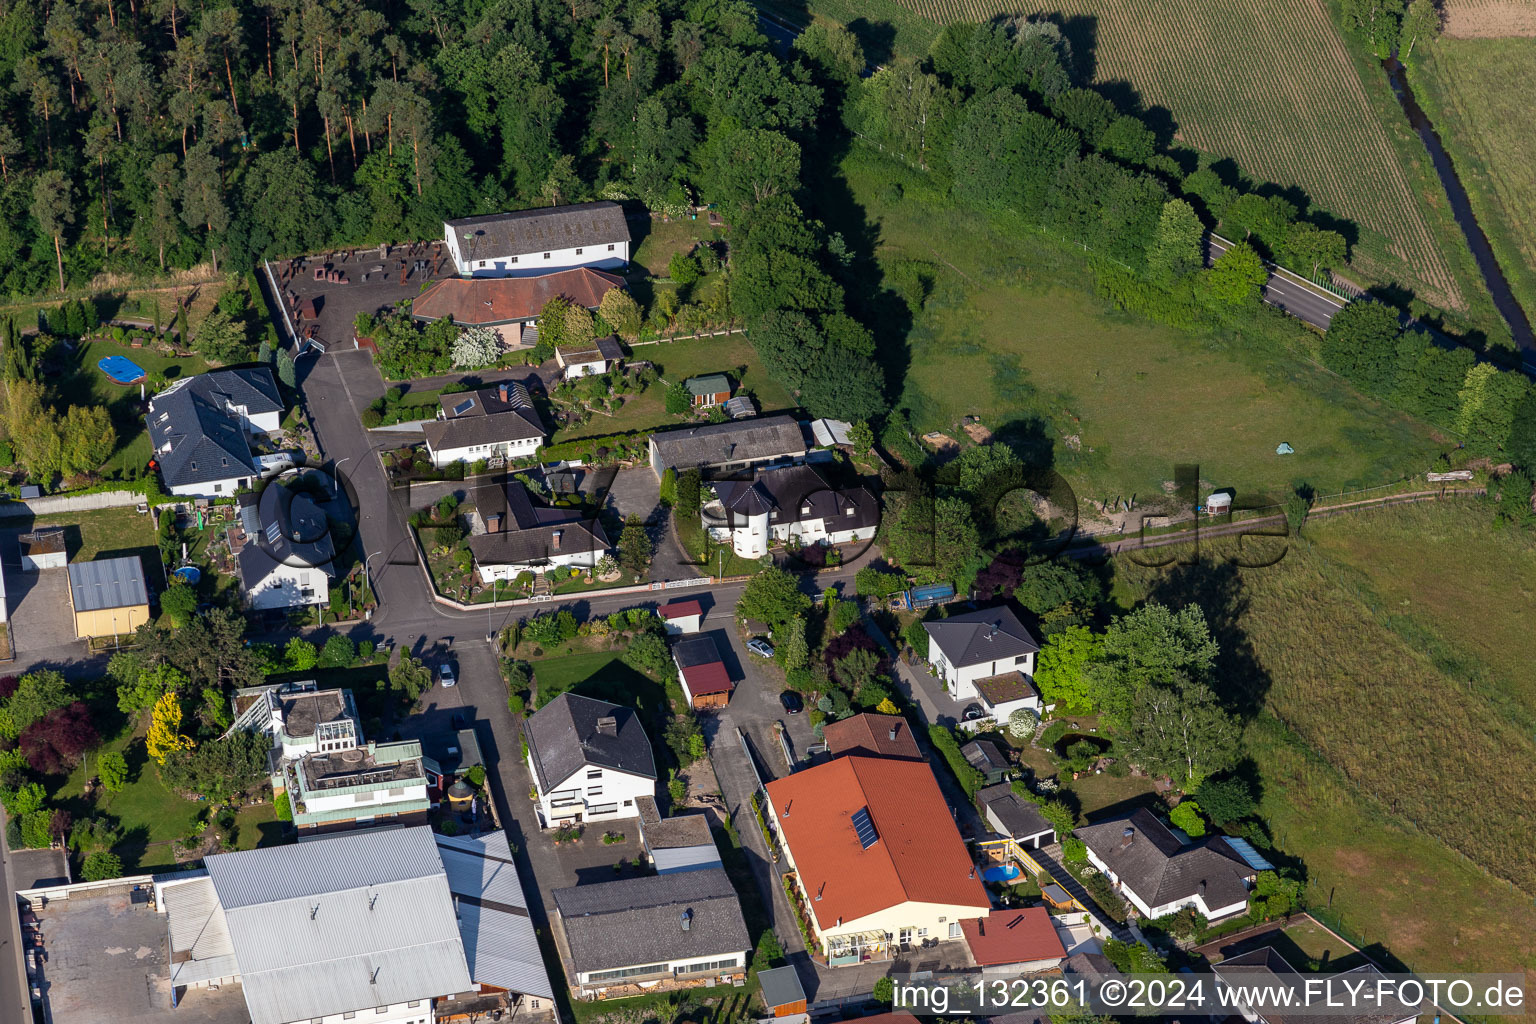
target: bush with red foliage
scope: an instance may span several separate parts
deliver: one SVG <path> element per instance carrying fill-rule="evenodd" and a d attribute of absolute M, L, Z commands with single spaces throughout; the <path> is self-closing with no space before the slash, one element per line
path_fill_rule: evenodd
<path fill-rule="evenodd" d="M 99 737 L 86 706 L 79 700 L 66 706 L 50 711 L 22 732 L 19 745 L 27 762 L 34 770 L 46 774 L 63 773 L 75 766 L 86 752 L 98 745 Z"/>
<path fill-rule="evenodd" d="M 976 591 L 989 596 L 999 592 L 1005 595 L 1011 595 L 1021 582 L 1025 559 L 1025 553 L 1016 549 L 1007 549 L 998 553 L 987 567 L 980 571 L 973 586 Z"/>
<path fill-rule="evenodd" d="M 863 625 L 855 625 L 828 641 L 824 653 L 825 663 L 829 671 L 833 670 L 836 662 L 856 648 L 868 649 L 876 653 L 880 659 L 876 670 L 878 674 L 891 674 L 892 667 L 886 651 L 866 631 Z"/>
<path fill-rule="evenodd" d="M 19 686 L 19 677 L 12 675 L 0 677 L 0 701 L 9 700 L 15 693 Z"/>

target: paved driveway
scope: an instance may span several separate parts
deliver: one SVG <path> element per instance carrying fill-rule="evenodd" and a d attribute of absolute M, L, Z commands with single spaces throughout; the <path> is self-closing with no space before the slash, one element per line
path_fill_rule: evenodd
<path fill-rule="evenodd" d="M 81 657 L 86 651 L 85 642 L 76 638 L 68 582 L 68 570 L 63 568 L 23 573 L 21 569 L 17 535 L 22 531 L 8 529 L 0 532 L 0 563 L 3 567 L 5 592 L 12 649 L 20 662 Z"/>

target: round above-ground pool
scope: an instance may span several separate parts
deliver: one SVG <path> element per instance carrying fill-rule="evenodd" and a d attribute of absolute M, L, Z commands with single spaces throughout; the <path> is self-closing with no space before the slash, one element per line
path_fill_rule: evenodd
<path fill-rule="evenodd" d="M 1009 863 L 986 868 L 983 872 L 983 880 L 990 882 L 1005 882 L 1014 880 L 1020 876 L 1022 870 L 1015 864 Z"/>
<path fill-rule="evenodd" d="M 130 385 L 146 379 L 146 373 L 144 369 L 126 357 L 113 355 L 98 360 L 98 368 L 103 372 L 115 383 L 122 385 Z"/>
<path fill-rule="evenodd" d="M 200 571 L 197 567 L 191 566 L 185 566 L 175 570 L 173 575 L 184 583 L 194 585 L 200 580 Z"/>

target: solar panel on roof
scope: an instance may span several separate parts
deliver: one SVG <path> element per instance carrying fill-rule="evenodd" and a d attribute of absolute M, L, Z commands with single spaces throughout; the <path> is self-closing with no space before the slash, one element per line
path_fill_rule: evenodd
<path fill-rule="evenodd" d="M 281 524 L 275 520 L 268 524 L 265 532 L 268 543 L 276 543 L 281 535 Z"/>
<path fill-rule="evenodd" d="M 473 409 L 475 403 L 473 399 L 466 399 L 455 406 L 453 411 L 455 416 L 462 415 Z"/>
<path fill-rule="evenodd" d="M 852 815 L 852 822 L 863 849 L 869 849 L 879 841 L 878 834 L 869 814 L 867 807 L 861 808 Z"/>

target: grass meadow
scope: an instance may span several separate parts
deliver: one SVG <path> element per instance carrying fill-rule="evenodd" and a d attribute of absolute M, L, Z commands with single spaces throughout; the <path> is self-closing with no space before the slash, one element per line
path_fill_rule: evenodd
<path fill-rule="evenodd" d="M 923 180 L 860 147 L 842 163 L 846 182 L 870 221 L 863 229 L 876 236 L 875 255 L 888 280 L 901 264 L 918 264 L 934 281 L 927 301 L 907 334 L 906 351 L 889 335 L 877 338 L 887 362 L 906 381 L 902 402 L 913 411 L 916 429 L 954 432 L 960 417 L 976 413 L 992 431 L 1038 416 L 1054 448 L 1055 461 L 1083 501 L 1159 494 L 1178 463 L 1199 463 L 1203 480 L 1236 488 L 1240 500 L 1278 500 L 1296 484 L 1308 482 L 1321 493 L 1381 484 L 1427 468 L 1439 447 L 1425 426 L 1361 397 L 1310 360 L 1317 336 L 1277 313 L 1268 315 L 1256 336 L 1198 335 L 1121 313 L 1081 288 L 1090 273 L 1080 260 L 1025 229 L 1005 235 L 983 217 L 921 193 Z M 906 191 L 897 199 L 881 185 L 890 175 L 905 176 Z M 1296 454 L 1276 456 L 1279 443 L 1290 442 Z"/>
<path fill-rule="evenodd" d="M 1536 851 L 1522 840 L 1536 825 L 1528 784 L 1536 758 L 1536 682 L 1520 655 L 1528 649 L 1528 612 L 1536 569 L 1536 540 L 1528 532 L 1492 530 L 1490 508 L 1478 502 L 1446 502 L 1362 513 L 1310 524 L 1276 566 L 1239 571 L 1220 565 L 1225 547 L 1207 544 L 1201 566 L 1156 571 L 1116 562 L 1122 586 L 1175 605 L 1194 599 L 1204 605 L 1223 646 L 1222 681 L 1262 709 L 1247 730 L 1245 748 L 1265 782 L 1263 808 L 1281 846 L 1308 863 L 1311 903 L 1331 908 L 1354 938 L 1384 946 L 1412 968 L 1432 969 L 1536 967 Z"/>
<path fill-rule="evenodd" d="M 1164 138 L 1219 158 L 1233 158 L 1246 176 L 1280 186 L 1292 200 L 1338 219 L 1351 244 L 1352 274 L 1362 284 L 1389 283 L 1464 317 L 1496 339 L 1507 333 L 1491 304 L 1421 143 L 1406 121 L 1381 70 L 1347 51 L 1324 0 L 1285 0 L 1212 5 L 1202 0 L 776 0 L 778 11 L 794 18 L 818 17 L 848 24 L 860 35 L 871 61 L 881 64 L 893 53 L 924 56 L 944 24 L 1022 13 L 1058 21 L 1072 45 L 1078 80 L 1096 83 L 1123 107 L 1141 107 Z"/>
<path fill-rule="evenodd" d="M 1458 38 L 1444 36 L 1424 48 L 1412 66 L 1410 78 L 1415 94 L 1433 122 L 1453 160 L 1480 223 L 1516 297 L 1529 315 L 1536 315 L 1536 134 L 1511 128 L 1528 122 L 1530 83 L 1536 80 L 1536 37 Z"/>

